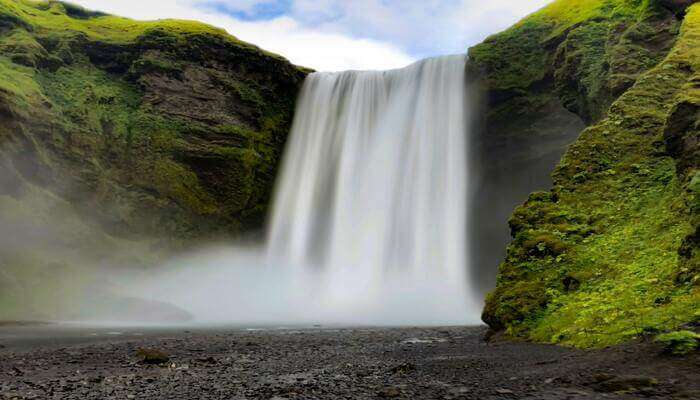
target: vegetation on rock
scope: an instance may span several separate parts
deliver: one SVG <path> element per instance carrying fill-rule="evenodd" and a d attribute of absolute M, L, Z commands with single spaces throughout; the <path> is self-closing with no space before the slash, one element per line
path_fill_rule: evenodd
<path fill-rule="evenodd" d="M 659 335 L 654 340 L 664 345 L 667 352 L 674 355 L 686 355 L 696 350 L 700 344 L 700 334 L 690 331 L 685 330 L 681 331 L 672 332 Z"/>
<path fill-rule="evenodd" d="M 533 340 L 587 347 L 602 347 L 635 337 L 666 331 L 700 320 L 700 278 L 698 266 L 698 154 L 700 47 L 700 6 L 693 5 L 682 13 L 666 8 L 662 2 L 615 0 L 558 1 L 470 52 L 486 77 L 489 90 L 514 92 L 513 96 L 528 96 L 545 86 L 544 95 L 558 97 L 565 106 L 591 124 L 565 154 L 553 175 L 554 185 L 552 191 L 532 194 L 526 203 L 515 211 L 510 222 L 513 239 L 501 268 L 496 289 L 488 296 L 483 318 L 493 328 Z M 493 53 L 500 42 L 532 52 L 539 57 L 522 65 L 508 54 Z M 510 77 L 521 72 L 528 78 L 518 82 Z M 490 118 L 501 118 L 499 107 Z"/>
<path fill-rule="evenodd" d="M 261 225 L 269 199 L 273 176 L 291 119 L 296 93 L 305 73 L 282 59 L 227 35 L 224 31 L 199 23 L 184 21 L 139 22 L 93 12 L 55 1 L 1 0 L 0 48 L 4 49 L 0 58 L 3 154 L 15 164 L 34 158 L 36 173 L 31 177 L 21 171 L 15 179 L 28 184 L 37 184 L 73 201 L 79 199 L 109 233 L 117 235 L 143 234 L 191 238 L 215 234 L 232 234 Z M 32 149 L 13 147 L 10 142 L 32 142 Z M 65 179 L 76 180 L 66 185 Z"/>
<path fill-rule="evenodd" d="M 36 301 L 22 300 L 22 294 L 35 287 L 57 294 L 48 288 L 61 274 L 83 277 L 91 265 L 145 266 L 158 257 L 164 248 L 174 249 L 206 239 L 229 237 L 261 229 L 269 205 L 274 176 L 292 117 L 297 92 L 307 72 L 282 58 L 240 41 L 217 28 L 196 22 L 171 20 L 140 22 L 90 11 L 59 1 L 0 0 L 0 237 L 0 320 L 14 304 L 53 303 L 36 295 Z M 76 287 L 90 287 L 92 279 L 75 279 Z M 67 293 L 66 287 L 57 287 L 58 292 Z"/>

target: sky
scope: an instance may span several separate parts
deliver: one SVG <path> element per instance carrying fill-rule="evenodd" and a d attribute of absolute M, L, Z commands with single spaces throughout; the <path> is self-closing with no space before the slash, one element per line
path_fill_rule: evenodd
<path fill-rule="evenodd" d="M 260 0 L 71 0 L 76 4 L 92 9 L 141 20 L 171 18 L 197 20 L 223 28 L 238 38 L 285 57 L 294 63 L 321 71 L 384 69 L 399 68 L 426 57 L 466 52 L 468 47 L 478 43 L 489 35 L 502 30 L 545 5 L 550 0 Z"/>

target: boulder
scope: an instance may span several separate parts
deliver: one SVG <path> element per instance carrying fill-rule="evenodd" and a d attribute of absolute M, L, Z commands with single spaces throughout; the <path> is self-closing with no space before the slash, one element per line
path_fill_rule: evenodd
<path fill-rule="evenodd" d="M 607 393 L 614 392 L 619 392 L 643 389 L 653 387 L 657 385 L 658 381 L 654 378 L 643 376 L 615 376 L 611 375 L 607 376 L 598 375 L 595 380 L 600 380 L 596 387 L 596 390 Z"/>
<path fill-rule="evenodd" d="M 170 360 L 168 355 L 160 350 L 144 348 L 137 349 L 137 355 L 140 359 L 143 364 L 154 365 L 161 365 L 166 363 Z"/>

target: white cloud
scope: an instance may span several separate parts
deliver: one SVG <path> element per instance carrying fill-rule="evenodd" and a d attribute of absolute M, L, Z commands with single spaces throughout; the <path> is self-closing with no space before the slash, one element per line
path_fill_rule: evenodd
<path fill-rule="evenodd" d="M 283 55 L 295 64 L 325 71 L 352 69 L 384 69 L 401 67 L 413 62 L 414 58 L 390 43 L 367 39 L 359 39 L 333 32 L 325 32 L 304 27 L 291 17 L 281 17 L 266 21 L 242 21 L 209 9 L 195 6 L 192 1 L 102 0 L 74 0 L 73 2 L 85 7 L 131 18 L 145 20 L 171 18 L 196 20 L 208 23 L 225 29 L 230 33 L 240 39 L 257 45 L 266 50 Z"/>
<path fill-rule="evenodd" d="M 319 28 L 325 31 L 332 31 L 355 36 L 366 36 L 396 44 L 413 55 L 424 56 L 449 53 L 465 52 L 468 46 L 478 43 L 488 35 L 502 30 L 516 22 L 527 14 L 540 8 L 552 0 L 351 0 L 294 0 L 290 16 L 310 26 L 321 23 Z M 224 2 L 233 0 L 219 0 Z"/>
<path fill-rule="evenodd" d="M 223 28 L 237 37 L 284 56 L 294 63 L 319 70 L 382 69 L 401 67 L 421 57 L 443 54 L 465 52 L 468 46 L 476 44 L 488 35 L 504 29 L 529 13 L 545 5 L 550 0 L 289 0 L 289 10 L 285 15 L 269 20 L 243 21 L 205 4 L 218 4 L 230 10 L 252 13 L 257 5 L 276 1 L 269 0 L 73 0 L 83 6 L 137 19 L 175 18 L 200 20 Z"/>

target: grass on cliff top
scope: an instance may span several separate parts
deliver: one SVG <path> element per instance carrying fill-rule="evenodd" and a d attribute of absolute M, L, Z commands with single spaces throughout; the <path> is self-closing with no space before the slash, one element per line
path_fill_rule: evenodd
<path fill-rule="evenodd" d="M 541 80 L 548 69 L 549 57 L 546 49 L 548 41 L 553 40 L 569 29 L 584 21 L 608 21 L 633 22 L 645 16 L 652 7 L 648 0 L 557 0 L 549 5 L 525 18 L 507 30 L 487 38 L 483 43 L 469 49 L 469 56 L 476 63 L 487 67 L 489 71 L 488 83 L 494 89 L 526 88 L 533 83 Z"/>
<path fill-rule="evenodd" d="M 186 44 L 193 36 L 208 36 L 217 37 L 236 45 L 253 50 L 278 59 L 285 59 L 281 56 L 267 52 L 251 44 L 239 40 L 222 29 L 196 21 L 166 19 L 154 21 L 136 21 L 131 19 L 89 11 L 73 4 L 56 1 L 13 0 L 0 0 L 0 16 L 5 15 L 16 17 L 38 33 L 55 32 L 66 34 L 77 32 L 86 35 L 89 39 L 118 44 L 126 44 L 134 42 L 142 35 L 155 31 L 164 31 L 176 37 L 181 43 Z"/>
<path fill-rule="evenodd" d="M 484 316 L 501 322 L 511 334 L 535 340 L 584 347 L 602 347 L 645 335 L 674 330 L 683 325 L 700 321 L 700 277 L 680 282 L 678 277 L 683 268 L 678 251 L 682 242 L 694 229 L 688 179 L 676 175 L 675 159 L 665 154 L 663 132 L 666 121 L 675 104 L 693 94 L 700 69 L 700 4 L 689 10 L 676 45 L 663 62 L 643 75 L 634 86 L 612 105 L 607 118 L 584 132 L 563 158 L 554 175 L 555 187 L 553 192 L 532 195 L 528 202 L 517 210 L 511 222 L 517 234 L 508 251 L 508 258 L 501 268 L 497 290 L 489 295 Z"/>
<path fill-rule="evenodd" d="M 554 29 L 549 37 L 557 36 L 562 32 L 581 22 L 597 19 L 609 19 L 613 20 L 634 19 L 644 16 L 651 6 L 650 0 L 559 0 L 552 3 L 541 10 L 530 16 L 530 18 L 537 19 L 544 23 L 552 25 Z"/>

